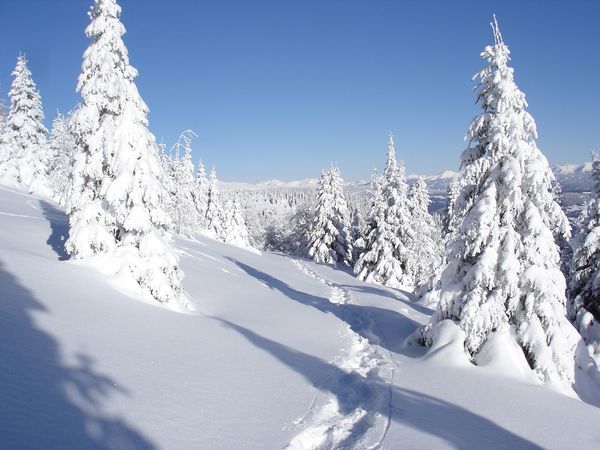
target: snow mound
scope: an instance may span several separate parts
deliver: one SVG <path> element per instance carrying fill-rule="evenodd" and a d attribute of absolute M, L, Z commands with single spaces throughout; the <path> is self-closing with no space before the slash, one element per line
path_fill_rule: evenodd
<path fill-rule="evenodd" d="M 519 379 L 531 379 L 531 383 L 537 383 L 537 379 L 533 376 L 523 352 L 516 342 L 514 333 L 510 328 L 506 328 L 501 331 L 493 332 L 488 338 L 482 349 L 476 356 L 474 361 L 478 366 L 483 367 L 498 376 L 511 377 Z"/>
<path fill-rule="evenodd" d="M 467 367 L 471 364 L 464 350 L 465 333 L 453 320 L 444 320 L 433 325 L 432 330 L 432 334 L 434 343 L 427 354 L 424 359 L 430 363 L 438 363 L 458 367 Z"/>

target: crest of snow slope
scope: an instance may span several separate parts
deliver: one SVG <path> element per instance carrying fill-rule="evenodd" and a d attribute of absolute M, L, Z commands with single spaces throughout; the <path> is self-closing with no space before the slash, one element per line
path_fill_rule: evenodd
<path fill-rule="evenodd" d="M 439 330 L 448 338 L 435 354 L 422 355 L 422 349 L 403 345 L 404 341 L 431 312 L 411 302 L 407 294 L 359 282 L 348 273 L 326 266 L 268 254 L 258 255 L 205 238 L 176 241 L 186 275 L 185 288 L 198 313 L 181 315 L 128 297 L 112 288 L 101 273 L 66 260 L 61 246 L 67 230 L 64 214 L 53 202 L 0 187 L 0 383 L 0 446 L 8 448 L 174 449 L 207 448 L 265 449 L 296 448 L 595 448 L 600 440 L 600 409 L 556 393 L 518 374 L 509 376 L 497 365 L 498 355 L 486 355 L 483 367 L 471 366 L 456 348 L 455 330 Z"/>

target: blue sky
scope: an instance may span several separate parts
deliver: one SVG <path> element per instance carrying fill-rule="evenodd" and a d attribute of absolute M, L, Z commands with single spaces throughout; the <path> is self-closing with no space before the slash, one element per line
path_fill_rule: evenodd
<path fill-rule="evenodd" d="M 194 156 L 215 167 L 222 180 L 258 181 L 273 178 L 288 180 L 318 176 L 320 169 L 336 162 L 347 180 L 368 179 L 374 167 L 383 167 L 387 132 L 395 134 L 397 151 L 410 173 L 434 174 L 446 169 L 456 170 L 468 123 L 479 110 L 474 104 L 471 76 L 483 66 L 479 53 L 492 40 L 489 25 L 493 11 L 497 14 L 504 37 L 512 52 L 517 83 L 526 95 L 540 135 L 538 144 L 552 164 L 588 161 L 590 150 L 600 150 L 600 2 L 596 0 L 453 0 L 214 0 L 206 1 L 184 0 L 157 1 L 121 0 L 123 21 L 128 31 L 125 37 L 132 64 L 139 69 L 138 87 L 150 110 L 150 128 L 159 141 L 171 144 L 182 130 L 192 128 L 199 136 L 194 145 Z M 67 111 L 79 101 L 75 88 L 83 51 L 89 43 L 83 31 L 88 22 L 87 11 L 93 0 L 0 0 L 0 96 L 6 98 L 11 80 L 10 74 L 20 50 L 26 53 L 41 94 L 49 124 L 56 110 Z"/>

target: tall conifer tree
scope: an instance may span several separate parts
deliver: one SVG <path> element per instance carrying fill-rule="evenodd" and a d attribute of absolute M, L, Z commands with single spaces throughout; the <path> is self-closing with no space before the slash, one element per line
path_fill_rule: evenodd
<path fill-rule="evenodd" d="M 122 268 L 128 270 L 144 291 L 160 302 L 177 303 L 183 300 L 181 284 L 182 274 L 178 266 L 178 258 L 171 247 L 163 230 L 168 220 L 163 208 L 165 191 L 162 182 L 163 174 L 154 137 L 148 129 L 148 108 L 140 96 L 134 81 L 139 73 L 129 64 L 128 52 L 122 39 L 125 29 L 120 20 L 121 8 L 114 0 L 96 0 L 89 13 L 91 22 L 85 31 L 91 42 L 84 54 L 82 68 L 77 88 L 82 97 L 82 103 L 73 114 L 73 129 L 77 140 L 78 150 L 75 156 L 72 187 L 69 204 L 70 237 L 66 245 L 67 251 L 75 258 L 86 258 L 100 253 L 115 252 L 123 262 Z"/>
<path fill-rule="evenodd" d="M 194 203 L 196 208 L 198 219 L 198 227 L 203 230 L 208 229 L 208 223 L 206 218 L 208 203 L 209 183 L 204 164 L 201 160 L 199 163 L 195 180 L 195 185 L 193 191 Z"/>
<path fill-rule="evenodd" d="M 213 166 L 210 173 L 208 189 L 208 198 L 205 217 L 208 231 L 212 233 L 216 238 L 224 241 L 226 237 L 225 222 L 225 213 L 218 188 L 216 171 Z"/>
<path fill-rule="evenodd" d="M 308 255 L 316 261 L 328 264 L 335 264 L 339 263 L 349 265 L 352 259 L 352 248 L 350 240 L 350 215 L 343 191 L 343 182 L 339 170 L 333 166 L 327 171 L 322 171 L 317 191 L 317 201 L 316 212 L 309 229 L 309 244 Z"/>
<path fill-rule="evenodd" d="M 19 55 L 13 74 L 14 78 L 9 94 L 10 100 L 10 110 L 7 121 L 5 162 L 2 170 L 5 176 L 22 184 L 32 191 L 46 189 L 47 175 L 49 168 L 49 152 L 46 137 L 47 130 L 44 125 L 44 116 L 42 108 L 41 97 L 31 75 L 25 56 Z"/>
<path fill-rule="evenodd" d="M 413 277 L 413 287 L 417 288 L 430 280 L 431 276 L 435 276 L 435 270 L 442 264 L 441 233 L 428 210 L 430 202 L 430 197 L 427 189 L 427 185 L 423 177 L 419 177 L 409 190 L 409 195 L 411 210 L 411 239 L 409 242 L 411 273 Z"/>
<path fill-rule="evenodd" d="M 372 208 L 367 223 L 367 233 L 364 238 L 364 251 L 354 266 L 354 271 L 358 278 L 362 280 L 392 287 L 401 287 L 412 288 L 414 281 L 411 265 L 409 243 L 412 238 L 411 218 L 408 197 L 408 186 L 406 182 L 404 166 L 397 162 L 393 138 L 390 134 L 388 139 L 387 154 L 387 163 L 379 186 L 376 187 Z"/>
<path fill-rule="evenodd" d="M 565 280 L 559 266 L 561 257 L 553 235 L 559 233 L 567 235 L 569 231 L 567 219 L 554 199 L 552 184 L 554 177 L 546 159 L 536 145 L 537 132 L 534 120 L 527 111 L 525 97 L 513 80 L 513 69 L 508 66 L 510 52 L 503 40 L 495 18 L 492 26 L 495 44 L 485 48 L 481 55 L 488 65 L 474 77 L 480 79 L 477 89 L 478 101 L 483 111 L 473 120 L 468 135 L 472 145 L 462 155 L 463 170 L 453 206 L 456 228 L 448 255 L 449 263 L 441 277 L 440 302 L 430 324 L 424 331 L 425 343 L 432 343 L 436 336 L 431 327 L 446 319 L 455 320 L 465 333 L 465 350 L 471 357 L 479 353 L 492 333 L 510 329 L 524 352 L 531 366 L 543 381 L 570 384 L 574 378 L 574 354 L 579 338 L 565 316 Z"/>

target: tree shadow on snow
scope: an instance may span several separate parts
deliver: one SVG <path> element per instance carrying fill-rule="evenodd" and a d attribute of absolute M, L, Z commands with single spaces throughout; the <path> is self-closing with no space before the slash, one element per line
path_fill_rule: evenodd
<path fill-rule="evenodd" d="M 403 343 L 405 337 L 411 334 L 421 325 L 409 318 L 388 309 L 379 308 L 375 306 L 367 306 L 348 304 L 333 304 L 329 299 L 298 290 L 283 281 L 233 258 L 227 258 L 248 274 L 270 288 L 280 292 L 290 299 L 328 314 L 332 314 L 349 325 L 352 330 L 372 343 L 397 353 L 404 353 Z M 396 331 L 393 335 L 384 332 L 391 327 Z M 396 338 L 393 342 L 390 337 Z"/>
<path fill-rule="evenodd" d="M 433 314 L 434 310 L 418 303 L 408 300 L 409 298 L 414 297 L 413 293 L 398 288 L 386 287 L 385 289 L 372 285 L 370 286 L 362 284 L 340 284 L 340 287 L 364 293 L 377 295 L 389 298 L 393 300 L 398 301 L 410 307 L 423 314 L 431 316 Z M 352 267 L 341 265 L 333 265 L 315 261 L 307 258 L 296 258 L 296 259 L 305 261 L 317 266 L 321 266 L 327 270 L 340 271 L 345 273 L 355 280 L 356 278 Z"/>
<path fill-rule="evenodd" d="M 302 376 L 323 392 L 329 392 L 336 397 L 340 410 L 344 414 L 350 413 L 358 408 L 362 408 L 371 413 L 381 413 L 384 417 L 389 415 L 392 421 L 403 424 L 419 431 L 442 438 L 454 447 L 460 449 L 507 448 L 532 449 L 541 449 L 537 445 L 462 407 L 423 393 L 391 385 L 377 375 L 369 375 L 366 379 L 354 373 L 348 373 L 333 365 L 311 355 L 306 354 L 259 335 L 248 329 L 222 319 L 215 319 L 242 335 L 255 346 L 267 352 Z M 343 448 L 350 447 L 365 431 L 365 424 L 358 423 L 359 430 L 353 429 L 348 440 L 339 445 Z"/>
<path fill-rule="evenodd" d="M 388 350 L 411 357 L 422 356 L 422 352 L 407 348 L 403 345 L 406 338 L 413 333 L 421 324 L 408 317 L 391 310 L 377 307 L 351 304 L 336 304 L 324 297 L 314 295 L 298 290 L 281 280 L 235 259 L 227 258 L 249 275 L 255 278 L 269 287 L 282 293 L 289 298 L 300 303 L 317 309 L 322 312 L 332 314 L 349 325 L 352 330 L 370 342 Z"/>
<path fill-rule="evenodd" d="M 398 301 L 423 314 L 430 316 L 433 314 L 434 310 L 418 303 L 407 300 L 384 289 L 372 286 L 358 285 L 341 285 L 343 287 L 360 292 L 382 296 Z M 403 296 L 408 297 L 412 295 L 408 292 L 392 288 L 388 288 L 396 291 Z"/>
<path fill-rule="evenodd" d="M 51 229 L 51 233 L 47 241 L 47 243 L 58 256 L 59 261 L 70 259 L 64 247 L 65 242 L 68 238 L 69 234 L 69 229 L 67 219 L 64 213 L 49 203 L 43 200 L 39 201 L 44 217 L 48 222 Z"/>
<path fill-rule="evenodd" d="M 353 277 L 354 277 L 353 267 L 342 263 L 335 264 L 316 261 L 306 256 L 290 256 L 289 254 L 281 253 L 280 255 L 285 257 L 289 259 L 290 258 L 298 261 L 307 262 L 313 265 L 320 266 L 324 268 L 344 272 Z"/>
<path fill-rule="evenodd" d="M 4 270 L 0 261 L 0 385 L 0 446 L 4 448 L 19 449 L 43 448 L 48 450 L 57 449 L 150 449 L 154 447 L 152 443 L 121 419 L 102 414 L 103 400 L 113 395 L 126 395 L 126 390 L 119 388 L 115 380 L 97 372 L 94 368 L 94 361 L 88 356 L 80 354 L 75 364 L 66 364 L 61 359 L 61 351 L 58 343 L 53 337 L 36 327 L 32 315 L 48 311 L 12 275 Z"/>

